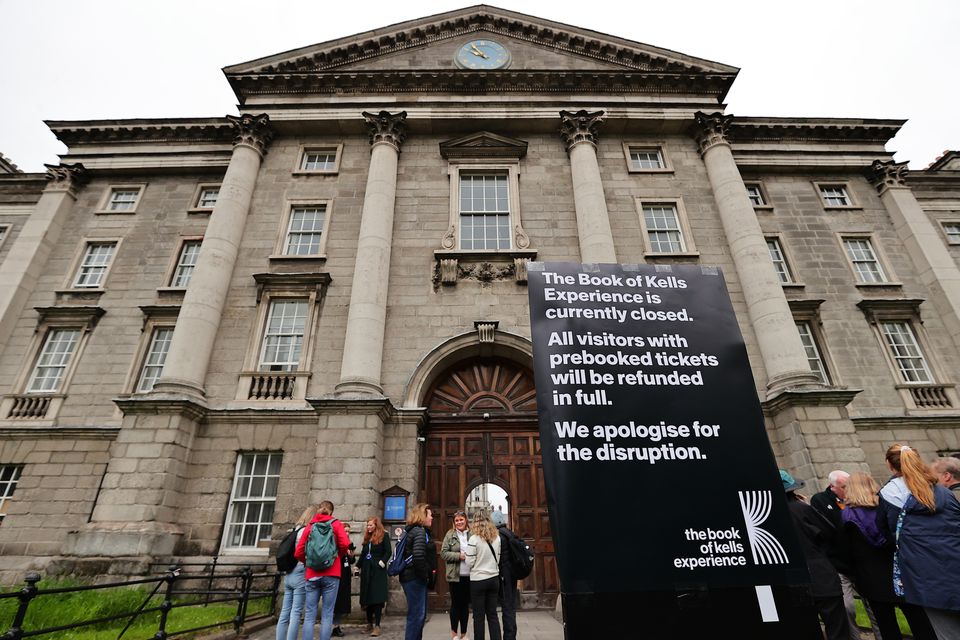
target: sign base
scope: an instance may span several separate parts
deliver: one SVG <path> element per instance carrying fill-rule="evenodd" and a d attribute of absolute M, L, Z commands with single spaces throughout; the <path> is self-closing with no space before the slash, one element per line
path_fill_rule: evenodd
<path fill-rule="evenodd" d="M 738 588 L 707 588 L 682 591 L 643 591 L 619 593 L 562 594 L 565 640 L 595 640 L 599 638 L 641 638 L 645 640 L 671 640 L 728 636 L 743 640 L 822 640 L 822 634 L 812 599 L 806 586 L 771 586 L 779 622 L 764 622 L 761 602 L 754 586 Z"/>

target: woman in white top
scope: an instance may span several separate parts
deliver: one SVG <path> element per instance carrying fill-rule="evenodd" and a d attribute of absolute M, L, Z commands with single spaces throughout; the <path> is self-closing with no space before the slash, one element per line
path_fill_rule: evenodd
<path fill-rule="evenodd" d="M 467 515 L 462 511 L 454 512 L 453 527 L 446 533 L 441 546 L 441 556 L 445 562 L 446 568 L 445 575 L 451 598 L 450 619 L 452 640 L 467 640 L 467 626 L 471 601 L 470 584 L 470 568 L 466 561 L 466 552 L 469 536 Z"/>
<path fill-rule="evenodd" d="M 296 640 L 305 603 L 305 566 L 302 562 L 298 562 L 295 568 L 286 575 L 284 581 L 284 595 L 276 629 L 276 640 Z M 297 531 L 296 543 L 299 543 L 307 524 L 311 521 L 318 511 L 318 505 L 311 505 L 306 508 L 297 521 L 295 527 Z"/>
<path fill-rule="evenodd" d="M 470 581 L 472 610 L 474 618 L 474 640 L 485 640 L 484 616 L 489 627 L 491 640 L 501 640 L 501 631 L 496 610 L 499 591 L 499 563 L 501 548 L 500 537 L 495 525 L 484 515 L 477 515 L 471 527 L 471 535 L 467 543 L 466 560 L 470 568 Z"/>

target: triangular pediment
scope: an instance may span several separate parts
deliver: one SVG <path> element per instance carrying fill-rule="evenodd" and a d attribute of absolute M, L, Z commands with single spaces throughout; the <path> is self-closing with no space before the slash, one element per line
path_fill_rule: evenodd
<path fill-rule="evenodd" d="M 471 158 L 486 157 L 509 158 L 521 158 L 526 155 L 528 142 L 500 135 L 490 132 L 483 131 L 440 143 L 440 152 L 443 158 Z"/>
<path fill-rule="evenodd" d="M 274 55 L 224 68 L 225 73 L 231 77 L 266 74 L 390 71 L 414 71 L 456 69 L 454 55 L 457 49 L 474 38 L 495 39 L 511 51 L 509 71 L 551 70 L 660 72 L 690 74 L 735 74 L 738 70 L 734 67 L 626 39 L 486 5 L 476 5 Z"/>

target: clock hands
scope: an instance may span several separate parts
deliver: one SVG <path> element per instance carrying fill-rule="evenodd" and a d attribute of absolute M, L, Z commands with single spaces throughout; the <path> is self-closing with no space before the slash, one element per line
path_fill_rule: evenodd
<path fill-rule="evenodd" d="M 473 55 L 487 59 L 489 56 L 477 48 L 476 44 L 470 42 L 470 45 Z"/>

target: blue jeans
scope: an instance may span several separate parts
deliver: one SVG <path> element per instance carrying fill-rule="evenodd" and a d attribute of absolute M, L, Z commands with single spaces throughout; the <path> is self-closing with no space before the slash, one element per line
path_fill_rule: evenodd
<path fill-rule="evenodd" d="M 400 583 L 406 596 L 408 609 L 404 635 L 404 640 L 421 640 L 426 616 L 427 590 L 426 581 L 416 580 Z"/>
<path fill-rule="evenodd" d="M 298 635 L 300 619 L 304 609 L 305 593 L 305 565 L 300 563 L 284 578 L 284 592 L 281 610 L 279 616 L 276 631 L 276 640 L 296 640 Z"/>
<path fill-rule="evenodd" d="M 306 581 L 304 618 L 302 640 L 314 640 L 314 626 L 317 616 L 318 601 L 322 600 L 320 631 L 320 640 L 330 640 L 333 626 L 333 613 L 340 582 L 339 576 L 321 576 L 319 579 Z"/>

